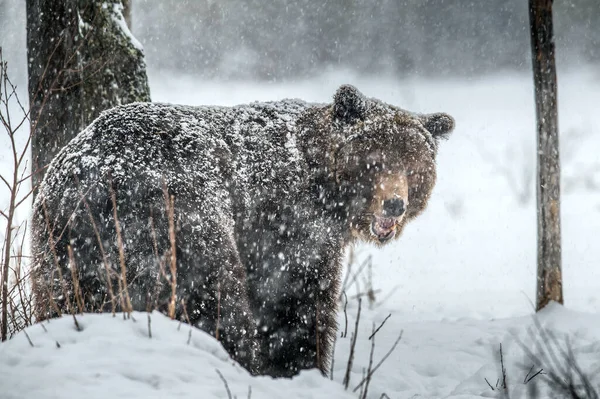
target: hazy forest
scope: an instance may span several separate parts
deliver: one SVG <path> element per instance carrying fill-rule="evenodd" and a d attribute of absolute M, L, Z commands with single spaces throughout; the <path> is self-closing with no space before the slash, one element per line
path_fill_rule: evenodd
<path fill-rule="evenodd" d="M 444 76 L 475 76 L 497 71 L 527 71 L 530 65 L 527 2 L 522 0 L 484 1 L 464 0 L 327 0 L 318 2 L 310 0 L 285 1 L 235 0 L 206 1 L 184 0 L 133 0 L 132 5 L 132 31 L 145 47 L 147 60 L 151 69 L 171 70 L 207 78 L 216 77 L 243 79 L 277 80 L 310 76 L 329 68 L 345 68 L 364 74 L 390 73 L 401 77 L 409 75 Z M 600 8 L 596 0 L 555 1 L 554 12 L 558 62 L 561 67 L 587 62 L 596 63 L 600 61 Z M 1 0 L 0 5 L 0 35 L 3 39 L 6 58 L 22 64 L 25 56 L 23 3 L 15 0 Z"/>

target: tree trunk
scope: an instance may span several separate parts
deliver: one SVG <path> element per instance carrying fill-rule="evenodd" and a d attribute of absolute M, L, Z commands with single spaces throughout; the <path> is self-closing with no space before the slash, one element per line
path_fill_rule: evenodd
<path fill-rule="evenodd" d="M 123 6 L 123 10 L 122 12 L 128 27 L 131 31 L 132 27 L 132 19 L 131 4 L 131 0 L 123 0 L 122 2 Z"/>
<path fill-rule="evenodd" d="M 78 71 L 77 58 L 74 53 L 77 35 L 77 14 L 67 1 L 26 0 L 28 79 L 30 106 L 32 160 L 34 172 L 48 165 L 55 153 L 78 131 L 83 127 L 83 119 L 81 115 L 81 86 L 77 84 L 81 80 Z M 34 188 L 42 180 L 44 171 L 33 175 Z"/>
<path fill-rule="evenodd" d="M 538 169 L 537 186 L 538 251 L 536 309 L 539 311 L 551 301 L 563 303 L 561 259 L 560 212 L 560 171 L 557 108 L 557 85 L 552 15 L 552 0 L 529 0 L 529 11 L 531 34 L 532 62 L 533 66 L 537 124 L 537 165 Z"/>
<path fill-rule="evenodd" d="M 29 88 L 31 115 L 32 149 L 33 170 L 38 172 L 33 174 L 33 183 L 35 188 L 43 178 L 44 170 L 56 153 L 104 110 L 117 105 L 138 101 L 150 101 L 144 56 L 140 45 L 130 32 L 122 14 L 122 1 L 76 0 L 48 1 L 42 0 L 26 0 Z"/>

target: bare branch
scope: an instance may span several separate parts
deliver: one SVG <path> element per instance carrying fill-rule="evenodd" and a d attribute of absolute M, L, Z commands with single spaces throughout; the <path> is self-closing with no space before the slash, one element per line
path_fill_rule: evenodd
<path fill-rule="evenodd" d="M 344 377 L 343 384 L 347 391 L 350 381 L 350 375 L 353 363 L 354 357 L 354 352 L 358 333 L 358 329 L 360 318 L 362 301 L 359 297 L 358 302 L 358 307 L 357 316 L 355 324 L 355 328 L 351 338 L 351 344 L 349 357 L 345 375 Z"/>
<path fill-rule="evenodd" d="M 372 327 L 372 333 L 370 337 L 369 338 L 371 341 L 371 347 L 369 359 L 369 363 L 367 371 L 366 384 L 365 382 L 363 394 L 361 398 L 366 399 L 367 397 L 368 387 L 370 383 L 372 374 L 373 355 L 375 346 L 375 336 L 377 332 L 377 330 L 375 330 L 375 325 L 373 322 Z"/>
<path fill-rule="evenodd" d="M 400 341 L 402 337 L 403 333 L 403 329 L 399 335 L 395 342 L 391 348 L 375 367 L 372 369 L 371 373 L 367 375 L 367 378 L 371 378 L 369 377 L 377 371 L 377 370 L 390 355 L 395 349 L 397 345 Z M 358 386 L 354 388 L 353 392 L 356 392 L 366 381 L 366 379 L 363 379 Z"/>
<path fill-rule="evenodd" d="M 391 317 L 391 312 L 383 321 L 377 329 L 370 335 L 368 339 L 371 340 L 383 326 L 387 320 Z"/>

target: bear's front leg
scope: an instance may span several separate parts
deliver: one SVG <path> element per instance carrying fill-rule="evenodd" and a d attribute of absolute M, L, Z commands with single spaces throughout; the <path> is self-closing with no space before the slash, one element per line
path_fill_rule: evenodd
<path fill-rule="evenodd" d="M 339 290 L 341 250 L 339 244 L 329 237 L 313 237 L 306 232 L 289 231 L 283 235 L 280 228 L 276 231 L 262 231 L 261 239 L 253 244 L 258 254 L 256 261 L 249 263 L 248 272 L 250 305 L 258 324 L 259 356 L 262 360 L 261 373 L 277 377 L 291 377 L 303 369 L 319 368 L 325 375 L 329 363 L 334 336 L 337 327 L 336 320 L 337 299 Z"/>

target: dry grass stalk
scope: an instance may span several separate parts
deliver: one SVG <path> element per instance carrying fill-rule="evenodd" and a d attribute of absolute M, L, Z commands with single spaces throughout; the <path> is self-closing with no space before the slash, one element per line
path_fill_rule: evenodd
<path fill-rule="evenodd" d="M 45 222 L 48 233 L 48 241 L 53 259 L 55 268 L 54 271 L 58 273 L 58 277 L 60 282 L 62 293 L 65 298 L 68 313 L 75 315 L 74 310 L 71 304 L 70 298 L 58 259 L 54 240 L 53 235 L 53 230 L 50 225 L 46 204 L 45 202 L 42 202 L 43 209 Z"/>
<path fill-rule="evenodd" d="M 319 328 L 319 303 L 317 300 L 316 305 L 316 312 L 315 323 L 316 343 L 316 361 L 317 365 L 320 365 L 320 349 Z"/>
<path fill-rule="evenodd" d="M 147 312 L 147 321 L 148 331 L 148 335 L 150 339 L 152 338 L 151 321 L 151 317 L 150 312 Z"/>
<path fill-rule="evenodd" d="M 151 312 L 153 310 L 157 307 L 158 298 L 162 285 L 161 281 L 161 276 L 166 276 L 164 264 L 164 257 L 160 257 L 158 254 L 158 246 L 157 242 L 156 233 L 152 211 L 150 210 L 149 222 L 151 235 L 153 244 L 153 248 L 154 256 L 159 266 L 159 271 L 157 274 L 154 289 L 152 294 L 148 293 L 147 312 Z"/>
<path fill-rule="evenodd" d="M 26 330 L 24 329 L 23 331 L 31 347 L 34 347 L 34 345 Z"/>
<path fill-rule="evenodd" d="M 169 195 L 166 183 L 163 179 L 163 189 L 166 206 L 167 216 L 169 225 L 170 259 L 170 271 L 171 277 L 170 281 L 171 285 L 171 295 L 168 306 L 168 315 L 171 319 L 175 319 L 175 314 L 177 298 L 177 276 L 176 253 L 176 235 L 174 215 L 174 195 Z"/>
<path fill-rule="evenodd" d="M 189 345 L 191 341 L 192 327 L 192 325 L 187 312 L 185 301 L 183 299 L 181 300 L 184 316 L 187 322 L 190 326 L 190 329 L 188 335 L 188 339 L 187 344 Z"/>
<path fill-rule="evenodd" d="M 96 239 L 98 243 L 106 273 L 107 283 L 110 299 L 111 307 L 111 311 L 114 318 L 116 311 L 116 301 L 113 289 L 112 282 L 112 277 L 111 268 L 106 252 L 105 252 L 101 237 L 89 205 L 83 193 L 80 193 L 80 198 L 87 212 L 88 217 L 92 226 Z M 79 187 L 79 182 L 76 176 L 75 179 L 76 183 Z"/>
<path fill-rule="evenodd" d="M 232 395 L 227 382 L 226 380 L 222 374 L 218 369 L 215 369 L 220 378 L 224 384 L 227 392 L 227 395 L 229 399 L 233 399 Z"/>
<path fill-rule="evenodd" d="M 120 286 L 122 308 L 129 318 L 133 310 L 127 284 L 126 269 L 124 248 L 124 244 L 122 238 L 120 223 L 118 217 L 117 208 L 116 194 L 112 186 L 112 182 L 109 178 L 109 188 L 113 209 L 113 214 L 116 232 L 121 274 L 119 282 Z"/>
<path fill-rule="evenodd" d="M 72 279 L 73 283 L 73 289 L 76 302 L 79 313 L 83 313 L 85 309 L 85 305 L 81 291 L 80 287 L 78 274 L 73 252 L 72 248 L 69 244 L 67 247 L 69 257 L 71 274 Z"/>
<path fill-rule="evenodd" d="M 218 282 L 217 285 L 217 317 L 215 331 L 215 336 L 216 340 L 219 340 L 219 336 L 220 316 L 220 303 L 221 295 L 220 282 Z"/>
<path fill-rule="evenodd" d="M 362 386 L 358 396 L 359 399 L 361 399 L 363 398 L 364 386 Z M 364 379 L 366 375 L 366 371 L 364 367 L 362 369 L 362 378 Z"/>

